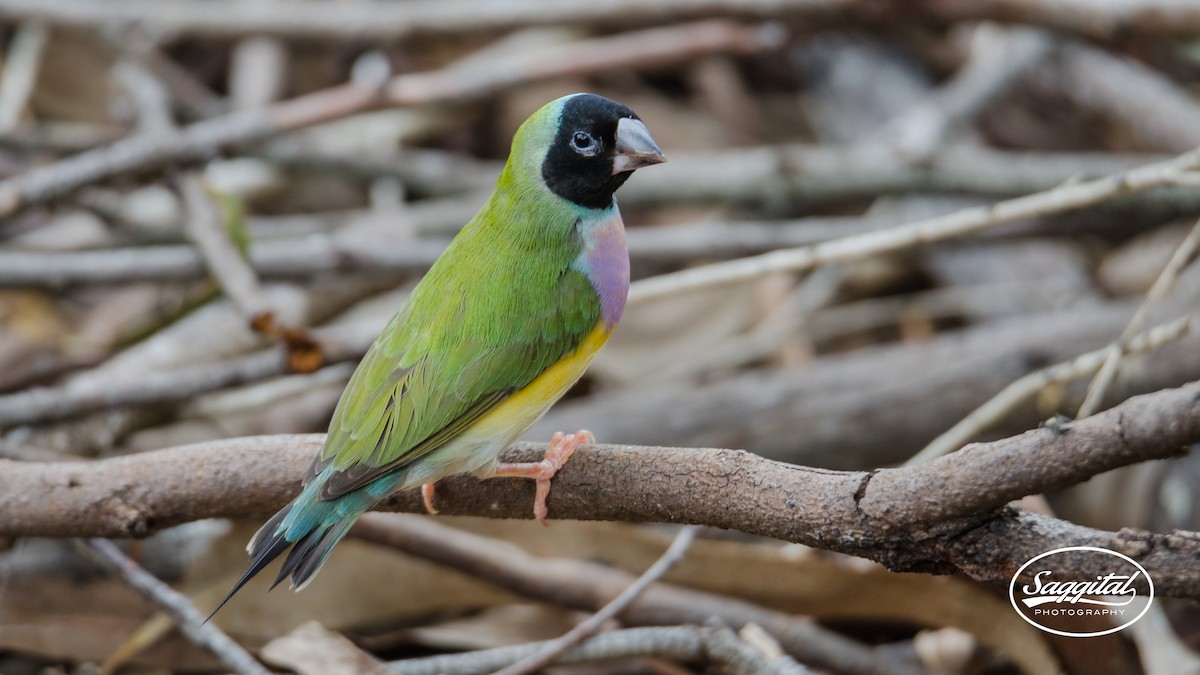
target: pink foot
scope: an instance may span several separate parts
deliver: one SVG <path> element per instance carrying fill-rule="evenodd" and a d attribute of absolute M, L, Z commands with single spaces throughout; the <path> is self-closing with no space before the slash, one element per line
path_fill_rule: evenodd
<path fill-rule="evenodd" d="M 438 514 L 438 510 L 434 507 L 433 500 L 435 492 L 436 484 L 432 482 L 422 484 L 421 491 L 424 507 L 429 514 L 434 515 Z"/>
<path fill-rule="evenodd" d="M 496 477 L 520 477 L 531 478 L 536 481 L 536 490 L 534 506 L 534 517 L 543 525 L 548 525 L 547 519 L 548 511 L 546 500 L 549 493 L 551 480 L 570 457 L 578 446 L 594 444 L 596 439 L 590 431 L 582 430 L 566 436 L 560 432 L 553 435 L 543 460 L 539 462 L 498 464 L 492 475 Z"/>

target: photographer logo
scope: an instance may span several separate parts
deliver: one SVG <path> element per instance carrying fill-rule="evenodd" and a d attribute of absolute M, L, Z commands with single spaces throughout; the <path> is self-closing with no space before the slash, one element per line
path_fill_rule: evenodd
<path fill-rule="evenodd" d="M 1033 557 L 1016 572 L 1009 585 L 1010 602 L 1023 619 L 1043 631 L 1067 637 L 1095 637 L 1123 630 L 1141 618 L 1148 610 L 1153 599 L 1153 583 L 1143 566 L 1125 555 L 1098 547 L 1079 546 L 1056 549 Z M 1066 570 L 1093 569 L 1100 573 L 1079 579 Z"/>

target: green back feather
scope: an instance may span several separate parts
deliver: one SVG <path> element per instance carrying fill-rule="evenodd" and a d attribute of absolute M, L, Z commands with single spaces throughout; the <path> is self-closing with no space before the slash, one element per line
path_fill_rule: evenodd
<path fill-rule="evenodd" d="M 580 345 L 600 319 L 600 302 L 588 278 L 570 267 L 582 249 L 575 227 L 580 220 L 609 216 L 574 205 L 548 191 L 541 178 L 541 164 L 558 126 L 562 100 L 546 105 L 522 125 L 514 138 L 512 152 L 489 201 L 447 248 L 365 356 L 337 406 L 325 447 L 309 474 L 309 479 L 331 464 L 336 472 L 321 489 L 321 499 L 331 499 L 359 488 L 441 446 Z"/>

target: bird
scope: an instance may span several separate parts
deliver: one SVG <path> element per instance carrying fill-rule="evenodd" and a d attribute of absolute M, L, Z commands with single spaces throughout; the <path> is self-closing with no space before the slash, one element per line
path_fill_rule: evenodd
<path fill-rule="evenodd" d="M 595 443 L 591 433 L 554 434 L 542 462 L 504 464 L 498 455 L 539 419 L 579 378 L 621 319 L 629 286 L 629 262 L 625 232 L 614 194 L 637 169 L 667 161 L 645 124 L 629 107 L 594 93 L 575 93 L 547 103 L 523 122 L 514 135 L 508 159 L 488 200 L 444 250 L 358 364 L 335 409 L 324 444 L 310 466 L 298 496 L 265 523 L 248 543 L 249 567 L 209 618 L 273 560 L 288 552 L 272 588 L 287 579 L 296 591 L 309 584 L 357 519 L 393 492 L 421 487 L 426 509 L 434 514 L 434 483 L 453 474 L 471 473 L 480 477 L 523 476 L 537 481 L 533 515 L 545 525 L 550 480 L 578 445 Z"/>

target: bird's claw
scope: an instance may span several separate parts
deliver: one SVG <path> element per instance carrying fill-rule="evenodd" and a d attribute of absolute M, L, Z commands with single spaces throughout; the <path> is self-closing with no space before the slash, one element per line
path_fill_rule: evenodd
<path fill-rule="evenodd" d="M 572 455 L 578 446 L 594 444 L 596 440 L 592 432 L 582 430 L 572 434 L 555 433 L 550 440 L 544 458 L 540 462 L 497 465 L 494 475 L 501 476 L 516 476 L 530 478 L 535 481 L 534 516 L 544 527 L 550 525 L 547 521 L 548 509 L 546 502 L 549 493 L 551 480 Z"/>
<path fill-rule="evenodd" d="M 421 484 L 421 493 L 424 507 L 427 512 L 432 515 L 436 515 L 439 511 L 434 507 L 433 500 L 437 483 L 432 482 Z"/>
<path fill-rule="evenodd" d="M 571 456 L 579 445 L 590 445 L 596 442 L 594 435 L 590 431 L 582 430 L 572 434 L 564 434 L 558 431 L 553 435 L 548 445 L 544 459 L 540 463 L 543 469 L 535 479 L 536 488 L 535 492 L 534 513 L 536 519 L 544 526 L 550 525 L 547 521 L 548 509 L 546 502 L 549 493 L 551 480 Z"/>

